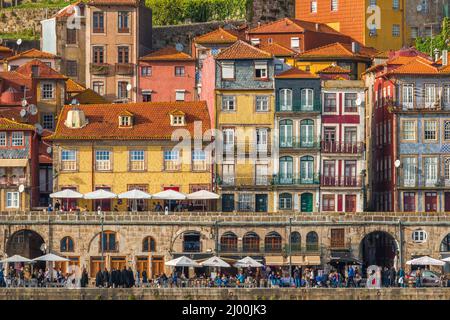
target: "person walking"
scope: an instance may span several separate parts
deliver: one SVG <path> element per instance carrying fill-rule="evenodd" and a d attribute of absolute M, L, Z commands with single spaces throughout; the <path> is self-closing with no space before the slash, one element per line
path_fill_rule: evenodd
<path fill-rule="evenodd" d="M 397 274 L 395 268 L 393 267 L 391 267 L 389 275 L 390 285 L 390 287 L 395 287 L 396 285 L 396 278 Z"/>
<path fill-rule="evenodd" d="M 142 281 L 144 286 L 147 286 L 148 282 L 147 274 L 146 270 L 143 270 L 142 273 Z"/>
<path fill-rule="evenodd" d="M 400 268 L 400 269 L 398 273 L 398 282 L 400 287 L 404 288 L 405 286 L 405 273 L 403 269 L 404 268 Z"/>
<path fill-rule="evenodd" d="M 109 280 L 110 276 L 109 278 L 109 273 L 106 267 L 105 267 L 103 272 L 102 273 L 103 286 L 106 288 L 108 288 L 110 285 Z"/>
<path fill-rule="evenodd" d="M 354 277 L 355 275 L 355 271 L 353 267 L 353 266 L 350 265 L 348 268 L 348 275 L 346 287 L 349 288 L 350 286 L 355 287 Z"/>
<path fill-rule="evenodd" d="M 85 267 L 84 267 L 82 271 L 81 279 L 80 282 L 80 286 L 83 288 L 88 286 L 89 278 L 88 279 L 88 274 Z"/>
<path fill-rule="evenodd" d="M 416 288 L 422 287 L 422 275 L 421 268 L 418 268 L 416 272 L 415 283 Z"/>
<path fill-rule="evenodd" d="M 103 278 L 101 270 L 98 270 L 97 274 L 96 272 L 95 283 L 96 287 L 102 287 L 103 285 Z"/>

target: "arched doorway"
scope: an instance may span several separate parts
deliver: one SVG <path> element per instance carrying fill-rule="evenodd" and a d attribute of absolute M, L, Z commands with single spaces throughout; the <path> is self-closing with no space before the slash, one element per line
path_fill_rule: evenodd
<path fill-rule="evenodd" d="M 312 212 L 313 210 L 313 197 L 312 193 L 303 193 L 301 196 L 301 212 Z"/>
<path fill-rule="evenodd" d="M 19 230 L 12 235 L 8 240 L 6 247 L 6 252 L 8 256 L 19 255 L 31 259 L 38 257 L 44 254 L 41 247 L 44 242 L 44 238 L 36 232 L 31 230 Z"/>
<path fill-rule="evenodd" d="M 443 239 L 440 244 L 440 250 L 441 258 L 445 258 L 450 257 L 450 233 L 443 238 Z M 449 262 L 445 264 L 443 272 L 449 273 L 450 271 L 450 262 Z"/>
<path fill-rule="evenodd" d="M 394 263 L 394 259 L 397 251 L 398 250 L 396 241 L 393 236 L 386 232 L 382 231 L 377 231 L 369 233 L 365 236 L 361 242 L 360 249 L 362 260 L 366 268 L 371 265 L 376 265 L 382 267 L 393 267 Z"/>

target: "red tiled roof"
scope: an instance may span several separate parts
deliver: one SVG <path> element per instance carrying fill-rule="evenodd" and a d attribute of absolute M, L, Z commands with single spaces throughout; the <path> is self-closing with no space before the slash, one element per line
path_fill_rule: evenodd
<path fill-rule="evenodd" d="M 434 74 L 447 73 L 446 69 L 440 69 L 431 61 L 427 59 L 420 57 L 414 57 L 414 59 L 394 69 L 387 72 L 387 74 Z"/>
<path fill-rule="evenodd" d="M 179 51 L 172 47 L 168 47 L 153 52 L 139 59 L 141 61 L 194 61 L 194 60 L 189 54 L 182 52 Z"/>
<path fill-rule="evenodd" d="M 359 47 L 359 53 L 352 53 L 352 44 L 349 44 L 337 42 L 336 43 L 330 44 L 320 47 L 306 51 L 303 53 L 298 55 L 298 59 L 322 58 L 326 58 L 349 59 L 347 58 L 364 59 L 369 60 L 379 52 L 375 49 L 370 47 L 366 47 L 361 45 Z"/>
<path fill-rule="evenodd" d="M 339 66 L 335 65 L 331 65 L 316 73 L 321 74 L 349 74 L 351 71 L 347 69 L 345 69 Z"/>
<path fill-rule="evenodd" d="M 28 50 L 7 58 L 4 60 L 9 61 L 16 60 L 21 58 L 38 59 L 60 59 L 57 56 L 50 53 L 41 51 L 33 48 L 33 49 Z"/>
<path fill-rule="evenodd" d="M 59 18 L 68 17 L 72 16 L 75 12 L 75 9 L 73 9 L 81 3 L 83 3 L 83 1 L 78 1 L 65 7 L 57 12 L 54 16 L 54 17 Z"/>
<path fill-rule="evenodd" d="M 99 5 L 112 5 L 131 6 L 138 6 L 140 2 L 140 0 L 88 0 L 86 4 L 94 6 Z"/>
<path fill-rule="evenodd" d="M 194 138 L 194 122 L 201 121 L 203 133 L 210 129 L 210 118 L 207 107 L 206 102 L 202 101 L 194 102 L 161 102 L 139 103 L 113 104 L 76 105 L 66 105 L 61 112 L 58 121 L 54 135 L 44 139 L 47 140 L 170 140 L 174 130 L 181 129 L 187 129 Z M 68 111 L 74 109 L 78 109 L 83 111 L 89 123 L 85 127 L 78 129 L 72 129 L 67 127 L 64 123 L 67 117 Z M 133 114 L 134 119 L 132 129 L 124 129 L 119 127 L 119 115 L 125 111 L 125 110 Z M 170 113 L 176 110 L 181 111 L 185 113 L 186 126 L 172 126 L 170 122 Z"/>
<path fill-rule="evenodd" d="M 0 52 L 12 52 L 13 50 L 9 48 L 4 46 L 0 46 Z"/>
<path fill-rule="evenodd" d="M 69 93 L 80 93 L 86 90 L 87 89 L 75 81 L 69 78 L 66 82 L 66 92 Z"/>
<path fill-rule="evenodd" d="M 304 79 L 319 78 L 318 76 L 306 71 L 293 67 L 294 68 L 292 68 L 281 73 L 276 76 L 275 77 L 275 78 L 282 79 Z"/>
<path fill-rule="evenodd" d="M 73 99 L 75 99 L 81 104 L 103 104 L 107 103 L 107 100 L 100 95 L 91 89 L 89 88 L 74 96 Z"/>
<path fill-rule="evenodd" d="M 269 59 L 273 58 L 272 54 L 260 49 L 253 46 L 243 41 L 239 40 L 231 46 L 221 51 L 216 57 L 217 60 L 225 60 L 246 59 Z"/>
<path fill-rule="evenodd" d="M 18 122 L 11 119 L 3 118 L 5 117 L 0 117 L 0 130 L 35 130 L 35 127 L 31 125 Z"/>
<path fill-rule="evenodd" d="M 249 34 L 262 34 L 285 33 L 297 33 L 307 31 L 325 33 L 334 34 L 338 35 L 347 36 L 322 23 L 318 23 L 302 20 L 287 18 L 283 18 L 283 19 L 261 25 L 248 31 Z M 316 29 L 316 25 L 318 26 L 318 30 Z"/>
<path fill-rule="evenodd" d="M 59 73 L 41 61 L 36 59 L 35 59 L 31 61 L 30 61 L 16 69 L 15 72 L 19 74 L 21 74 L 27 77 L 31 77 L 32 73 L 32 67 L 34 66 L 38 66 L 38 72 L 37 76 L 32 77 L 34 78 L 43 79 L 56 79 L 54 80 L 61 79 L 68 79 L 67 77 Z"/>
<path fill-rule="evenodd" d="M 273 56 L 280 57 L 293 57 L 298 54 L 297 53 L 297 52 L 279 44 L 274 42 L 275 43 L 267 44 L 261 44 L 259 47 L 260 49 L 272 54 Z"/>
<path fill-rule="evenodd" d="M 193 42 L 200 44 L 230 44 L 234 43 L 239 40 L 240 37 L 239 37 L 238 33 L 231 30 L 226 30 L 220 27 L 219 28 L 208 33 L 199 36 L 194 38 Z"/>

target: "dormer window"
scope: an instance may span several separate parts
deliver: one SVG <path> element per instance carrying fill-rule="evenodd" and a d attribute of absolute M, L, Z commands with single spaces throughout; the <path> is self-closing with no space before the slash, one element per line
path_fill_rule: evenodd
<path fill-rule="evenodd" d="M 180 111 L 175 111 L 177 112 L 174 112 L 170 115 L 171 123 L 172 126 L 184 126 L 185 124 L 185 115 L 184 113 Z"/>
<path fill-rule="evenodd" d="M 133 118 L 132 114 L 128 112 L 124 112 L 123 114 L 119 115 L 119 127 L 126 128 L 132 127 L 133 123 Z"/>

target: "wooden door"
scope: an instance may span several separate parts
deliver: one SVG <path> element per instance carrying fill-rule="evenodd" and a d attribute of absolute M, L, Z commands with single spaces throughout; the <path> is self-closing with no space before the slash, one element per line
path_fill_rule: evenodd
<path fill-rule="evenodd" d="M 415 193 L 413 192 L 405 192 L 403 196 L 404 204 L 404 212 L 415 212 Z"/>
<path fill-rule="evenodd" d="M 446 192 L 445 195 L 445 210 L 446 212 L 450 212 L 450 192 Z"/>
<path fill-rule="evenodd" d="M 152 268 L 151 273 L 152 271 L 152 277 L 154 277 L 163 273 L 164 273 L 164 258 L 162 257 L 152 257 Z"/>
<path fill-rule="evenodd" d="M 111 271 L 114 267 L 117 270 L 123 270 L 124 267 L 126 267 L 126 258 L 124 257 L 111 257 Z"/>
<path fill-rule="evenodd" d="M 428 212 L 436 212 L 437 210 L 437 193 L 435 192 L 426 192 L 425 195 L 425 211 Z"/>
<path fill-rule="evenodd" d="M 313 195 L 310 193 L 303 193 L 301 196 L 301 212 L 312 212 L 313 210 Z"/>
<path fill-rule="evenodd" d="M 99 270 L 101 270 L 102 264 L 102 262 L 101 257 L 93 257 L 91 258 L 90 267 L 90 276 L 91 278 L 95 278 L 96 275 Z"/>
<path fill-rule="evenodd" d="M 150 274 L 149 265 L 149 257 L 138 257 L 137 262 L 136 268 L 139 272 L 142 279 L 142 272 L 145 270 L 147 272 L 147 276 L 148 278 Z"/>

